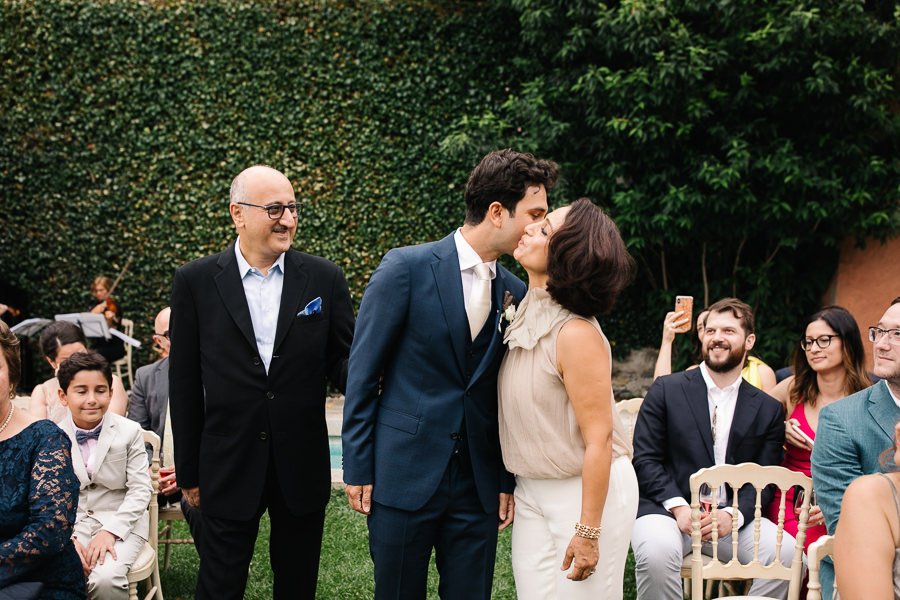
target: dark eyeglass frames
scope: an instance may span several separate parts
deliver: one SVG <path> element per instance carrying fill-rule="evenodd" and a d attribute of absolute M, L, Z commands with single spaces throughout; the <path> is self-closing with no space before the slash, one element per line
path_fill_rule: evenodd
<path fill-rule="evenodd" d="M 833 338 L 837 337 L 841 337 L 840 334 L 833 334 L 831 335 L 823 335 L 816 338 L 807 338 L 801 339 L 800 344 L 801 348 L 805 351 L 812 349 L 814 343 L 821 349 L 825 349 L 829 347 Z"/>
<path fill-rule="evenodd" d="M 295 218 L 297 218 L 305 203 L 275 204 L 265 206 L 253 204 L 245 202 L 236 202 L 240 205 L 254 207 L 263 209 L 267 212 L 269 219 L 276 220 L 281 219 L 285 210 L 288 210 L 291 215 Z"/>

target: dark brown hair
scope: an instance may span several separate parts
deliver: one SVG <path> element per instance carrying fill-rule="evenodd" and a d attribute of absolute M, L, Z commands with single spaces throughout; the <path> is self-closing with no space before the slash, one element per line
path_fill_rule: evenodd
<path fill-rule="evenodd" d="M 85 352 L 79 352 L 74 354 L 61 363 L 57 375 L 61 389 L 66 393 L 74 377 L 78 372 L 85 371 L 97 371 L 101 372 L 111 388 L 112 384 L 112 376 L 109 364 L 104 357 L 94 350 Z"/>
<path fill-rule="evenodd" d="M 729 312 L 740 321 L 746 335 L 755 334 L 755 323 L 752 308 L 747 304 L 736 298 L 724 298 L 711 305 L 708 309 L 709 313 L 720 313 Z"/>
<path fill-rule="evenodd" d="M 809 317 L 804 328 L 804 337 L 806 326 L 820 319 L 839 335 L 842 346 L 842 363 L 846 372 L 845 387 L 845 396 L 855 393 L 870 386 L 871 382 L 864 365 L 864 350 L 858 324 L 848 310 L 838 306 L 828 306 Z M 794 378 L 790 391 L 790 401 L 793 406 L 803 403 L 815 406 L 819 392 L 816 373 L 809 364 L 806 354 L 798 344 L 795 349 L 793 361 Z"/>
<path fill-rule="evenodd" d="M 87 341 L 82 329 L 70 321 L 55 321 L 43 329 L 41 333 L 39 343 L 44 356 L 55 362 L 59 350 L 62 346 L 74 343 L 82 343 L 87 349 Z"/>
<path fill-rule="evenodd" d="M 11 398 L 15 395 L 15 391 L 20 381 L 21 375 L 20 343 L 16 335 L 12 333 L 6 323 L 0 320 L 0 348 L 6 361 L 10 386 L 9 394 Z"/>
<path fill-rule="evenodd" d="M 615 223 L 605 212 L 586 198 L 581 198 L 572 204 L 561 227 L 549 239 L 547 267 L 548 281 L 547 290 L 556 302 L 571 312 L 583 316 L 594 316 L 604 314 L 612 308 L 619 293 L 631 282 L 635 270 L 634 261 L 628 252 Z"/>
<path fill-rule="evenodd" d="M 514 216 L 517 204 L 525 195 L 529 186 L 543 184 L 548 193 L 554 186 L 558 178 L 558 165 L 551 161 L 537 159 L 531 154 L 521 153 L 511 149 L 494 151 L 485 156 L 473 170 L 468 179 L 465 192 L 466 215 L 465 222 L 470 225 L 478 225 L 483 221 L 490 205 L 496 200 Z"/>

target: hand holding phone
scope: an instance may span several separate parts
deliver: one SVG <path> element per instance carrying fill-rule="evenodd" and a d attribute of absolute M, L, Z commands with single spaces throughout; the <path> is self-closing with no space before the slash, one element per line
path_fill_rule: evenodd
<path fill-rule="evenodd" d="M 693 302 L 693 296 L 676 296 L 674 311 L 676 313 L 683 313 L 682 318 L 686 317 L 687 319 L 682 326 L 675 329 L 676 333 L 685 333 L 691 330 L 691 326 Z"/>
<path fill-rule="evenodd" d="M 799 424 L 792 419 L 789 422 L 791 426 L 794 433 L 799 437 L 803 439 L 810 448 L 812 448 L 814 444 L 814 440 L 804 432 L 800 428 Z"/>

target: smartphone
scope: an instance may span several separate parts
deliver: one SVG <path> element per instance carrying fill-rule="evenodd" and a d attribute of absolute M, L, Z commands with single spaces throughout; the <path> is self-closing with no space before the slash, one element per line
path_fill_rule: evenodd
<path fill-rule="evenodd" d="M 812 447 L 815 441 L 811 438 L 797 426 L 791 423 L 792 428 L 797 435 L 806 441 L 809 446 Z"/>
<path fill-rule="evenodd" d="M 683 312 L 688 318 L 688 322 L 676 330 L 677 333 L 684 333 L 690 331 L 692 327 L 691 322 L 692 318 L 693 296 L 676 296 L 674 312 Z"/>

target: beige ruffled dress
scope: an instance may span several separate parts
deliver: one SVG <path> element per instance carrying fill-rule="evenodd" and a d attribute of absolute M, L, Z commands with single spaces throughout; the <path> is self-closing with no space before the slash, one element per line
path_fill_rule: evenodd
<path fill-rule="evenodd" d="M 500 439 L 505 466 L 510 473 L 533 479 L 562 479 L 581 475 L 585 444 L 561 375 L 557 368 L 556 341 L 560 329 L 571 319 L 582 319 L 592 324 L 601 335 L 609 352 L 609 344 L 596 318 L 585 319 L 563 308 L 542 288 L 530 289 L 517 308 L 515 317 L 505 332 L 504 341 L 509 347 L 499 372 L 498 383 Z M 633 451 L 626 428 L 615 409 L 615 401 L 611 388 L 607 391 L 612 408 L 613 428 L 613 460 L 622 456 L 633 457 Z"/>

